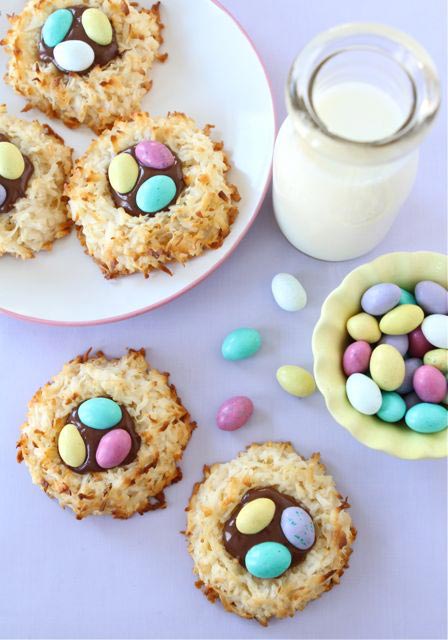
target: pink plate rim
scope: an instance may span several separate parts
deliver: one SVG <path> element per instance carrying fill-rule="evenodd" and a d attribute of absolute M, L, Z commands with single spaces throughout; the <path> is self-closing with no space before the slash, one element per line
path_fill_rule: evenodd
<path fill-rule="evenodd" d="M 64 321 L 48 320 L 20 314 L 0 307 L 0 312 L 13 318 L 43 324 L 54 326 L 92 326 L 106 324 L 123 321 L 143 314 L 165 305 L 197 286 L 223 264 L 237 248 L 253 224 L 260 210 L 263 203 L 271 181 L 272 173 L 272 159 L 266 181 L 258 202 L 250 219 L 238 240 L 228 252 L 215 264 L 210 269 L 195 280 L 176 293 L 160 301 L 143 308 L 121 315 L 90 321 Z M 263 61 L 251 38 L 235 17 L 230 12 L 227 8 L 223 6 L 219 0 L 209 0 L 214 4 L 222 11 L 228 15 L 248 41 L 256 56 L 263 70 L 268 86 L 271 99 L 271 104 L 274 121 L 274 132 L 277 133 L 277 116 L 273 94 L 272 85 Z"/>

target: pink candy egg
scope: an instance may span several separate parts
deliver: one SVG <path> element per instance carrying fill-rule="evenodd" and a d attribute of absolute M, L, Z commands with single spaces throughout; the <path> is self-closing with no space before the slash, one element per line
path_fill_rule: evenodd
<path fill-rule="evenodd" d="M 254 409 L 252 401 L 248 397 L 242 396 L 238 396 L 227 399 L 221 406 L 218 411 L 216 421 L 217 421 L 217 425 L 221 430 L 230 431 L 236 430 L 240 428 L 248 421 L 252 414 Z"/>
<path fill-rule="evenodd" d="M 436 368 L 430 365 L 423 365 L 416 370 L 414 374 L 413 381 L 414 390 L 423 402 L 434 403 L 442 402 L 447 392 L 447 382 L 443 374 Z"/>
<path fill-rule="evenodd" d="M 420 327 L 419 327 L 414 330 L 408 334 L 409 343 L 408 354 L 413 357 L 419 358 L 423 358 L 426 353 L 434 348 L 424 335 Z"/>
<path fill-rule="evenodd" d="M 99 466 L 105 469 L 109 469 L 118 466 L 125 460 L 129 453 L 132 445 L 131 435 L 123 429 L 114 429 L 103 436 L 100 441 L 96 453 L 96 460 Z"/>
<path fill-rule="evenodd" d="M 137 144 L 135 148 L 135 154 L 140 163 L 145 166 L 155 169 L 163 170 L 169 168 L 174 164 L 175 158 L 169 149 L 163 144 L 159 142 L 151 140 L 145 140 Z"/>
<path fill-rule="evenodd" d="M 368 343 L 364 341 L 356 341 L 349 345 L 346 349 L 343 356 L 343 366 L 345 374 L 349 376 L 355 373 L 363 373 L 368 370 L 372 349 Z"/>

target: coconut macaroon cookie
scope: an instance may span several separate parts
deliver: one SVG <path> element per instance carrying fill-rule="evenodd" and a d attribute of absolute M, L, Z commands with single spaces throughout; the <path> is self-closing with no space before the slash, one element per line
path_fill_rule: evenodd
<path fill-rule="evenodd" d="M 306 460 L 297 454 L 290 443 L 268 442 L 250 446 L 230 462 L 205 467 L 203 481 L 195 485 L 188 507 L 188 524 L 186 532 L 189 550 L 194 562 L 194 571 L 199 579 L 196 584 L 213 603 L 218 597 L 226 609 L 246 618 L 255 618 L 264 626 L 270 618 L 291 616 L 337 583 L 347 566 L 356 531 L 346 510 L 350 506 L 337 491 L 332 477 L 327 474 L 318 453 Z"/>
<path fill-rule="evenodd" d="M 163 40 L 161 33 L 163 27 L 159 14 L 159 2 L 148 10 L 129 0 L 29 0 L 21 13 L 10 17 L 12 27 L 1 42 L 10 56 L 5 81 L 28 100 L 29 107 L 36 107 L 51 117 L 59 117 L 69 128 L 85 124 L 97 133 L 111 125 L 118 116 L 127 115 L 139 109 L 141 100 L 151 86 L 148 74 L 155 60 L 163 61 L 167 56 L 157 53 Z"/>
<path fill-rule="evenodd" d="M 29 469 L 33 481 L 62 506 L 72 508 L 78 520 L 90 515 L 108 514 L 123 519 L 165 506 L 164 488 L 181 479 L 181 472 L 177 465 L 195 427 L 169 379 L 169 375 L 148 367 L 143 349 L 139 351 L 131 350 L 121 358 L 107 359 L 101 351 L 92 357 L 88 353 L 68 362 L 50 382 L 36 392 L 29 405 L 27 421 L 22 427 L 18 447 L 18 462 L 24 460 Z"/>
<path fill-rule="evenodd" d="M 49 127 L 36 121 L 25 121 L 7 114 L 6 105 L 0 105 L 0 256 L 8 254 L 24 259 L 33 258 L 38 251 L 51 249 L 53 242 L 69 233 L 72 222 L 68 219 L 66 199 L 63 195 L 63 187 L 72 166 L 71 157 L 72 151 L 56 133 Z"/>
<path fill-rule="evenodd" d="M 142 112 L 116 122 L 111 130 L 104 131 L 90 146 L 87 151 L 76 163 L 66 191 L 69 201 L 70 214 L 77 227 L 79 237 L 87 253 L 93 257 L 108 278 L 140 272 L 146 276 L 153 270 L 162 270 L 170 273 L 166 263 L 174 262 L 183 263 L 207 249 L 221 246 L 237 214 L 235 203 L 239 198 L 236 187 L 227 182 L 226 174 L 230 167 L 221 142 L 214 142 L 210 136 L 210 124 L 201 131 L 192 119 L 181 113 L 171 113 L 164 117 L 154 117 Z"/>

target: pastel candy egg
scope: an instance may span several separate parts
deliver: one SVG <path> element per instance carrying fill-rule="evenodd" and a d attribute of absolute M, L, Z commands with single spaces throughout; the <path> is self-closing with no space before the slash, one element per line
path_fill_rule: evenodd
<path fill-rule="evenodd" d="M 108 17 L 100 10 L 96 8 L 89 8 L 84 11 L 81 18 L 82 25 L 88 37 L 96 43 L 103 46 L 108 45 L 112 42 L 113 34 L 112 27 Z"/>
<path fill-rule="evenodd" d="M 258 498 L 244 505 L 238 514 L 235 523 L 237 530 L 241 533 L 251 535 L 259 532 L 269 525 L 273 518 L 275 513 L 275 504 L 271 499 L 265 498 Z"/>
<path fill-rule="evenodd" d="M 381 333 L 379 327 L 377 319 L 369 314 L 363 312 L 351 317 L 347 322 L 347 330 L 350 336 L 355 340 L 360 340 L 372 343 L 379 341 L 381 337 Z"/>
<path fill-rule="evenodd" d="M 425 353 L 423 361 L 425 365 L 431 365 L 439 369 L 442 373 L 447 374 L 448 372 L 448 350 L 444 349 L 434 349 Z"/>
<path fill-rule="evenodd" d="M 101 468 L 108 469 L 118 466 L 125 460 L 131 450 L 132 442 L 130 434 L 123 429 L 115 429 L 105 434 L 100 441 L 96 453 L 96 461 Z"/>
<path fill-rule="evenodd" d="M 381 339 L 379 344 L 388 344 L 396 348 L 403 357 L 407 353 L 409 346 L 409 340 L 407 334 L 401 335 L 384 335 Z"/>
<path fill-rule="evenodd" d="M 46 46 L 50 48 L 54 47 L 62 41 L 68 33 L 72 25 L 73 19 L 73 14 L 67 9 L 59 9 L 50 14 L 45 22 L 42 29 L 42 38 Z"/>
<path fill-rule="evenodd" d="M 119 423 L 122 418 L 122 411 L 119 405 L 111 399 L 102 397 L 96 397 L 85 401 L 78 407 L 78 415 L 80 420 L 87 426 L 96 429 L 109 429 Z"/>
<path fill-rule="evenodd" d="M 245 557 L 245 564 L 248 571 L 254 576 L 258 578 L 270 579 L 278 577 L 288 569 L 291 563 L 292 559 L 291 553 L 287 547 L 277 542 L 263 542 L 250 548 Z"/>
<path fill-rule="evenodd" d="M 416 405 L 417 404 L 421 403 L 421 401 L 417 394 L 414 392 L 412 392 L 408 394 L 404 398 L 407 410 Z"/>
<path fill-rule="evenodd" d="M 407 408 L 404 400 L 397 392 L 384 392 L 382 395 L 382 403 L 377 415 L 383 422 L 394 423 L 400 421 L 405 415 Z"/>
<path fill-rule="evenodd" d="M 366 415 L 372 415 L 377 413 L 380 409 L 382 402 L 382 397 L 380 389 L 374 380 L 361 373 L 354 373 L 346 380 L 346 391 L 349 402 L 357 411 Z"/>
<path fill-rule="evenodd" d="M 343 356 L 343 368 L 346 375 L 349 376 L 354 373 L 363 373 L 368 370 L 370 358 L 372 350 L 370 345 L 364 341 L 357 341 L 350 344 L 346 349 Z"/>
<path fill-rule="evenodd" d="M 228 399 L 220 407 L 217 414 L 217 425 L 221 430 L 230 431 L 236 430 L 244 426 L 251 416 L 253 412 L 253 404 L 251 400 L 244 396 L 237 396 Z"/>
<path fill-rule="evenodd" d="M 139 188 L 137 192 L 136 199 L 137 205 L 139 209 L 146 213 L 154 213 L 167 207 L 176 195 L 176 185 L 171 177 L 164 175 L 156 175 L 145 181 Z"/>
<path fill-rule="evenodd" d="M 390 345 L 383 344 L 378 346 L 373 350 L 370 362 L 370 372 L 373 379 L 382 390 L 389 391 L 393 391 L 401 385 L 405 376 L 405 364 L 402 356 L 395 348 Z"/>
<path fill-rule="evenodd" d="M 383 333 L 391 335 L 408 334 L 420 325 L 424 318 L 423 310 L 417 305 L 406 304 L 404 305 L 400 305 L 387 313 L 380 321 L 380 329 Z"/>
<path fill-rule="evenodd" d="M 58 449 L 61 458 L 66 465 L 76 468 L 82 465 L 86 458 L 86 446 L 82 437 L 76 426 L 70 423 L 65 425 L 59 433 L 58 442 Z"/>
<path fill-rule="evenodd" d="M 437 283 L 432 281 L 420 281 L 415 288 L 415 296 L 418 303 L 427 314 L 448 314 L 448 292 L 444 287 Z"/>
<path fill-rule="evenodd" d="M 416 300 L 413 294 L 406 290 L 402 288 L 401 289 L 401 294 L 399 302 L 400 305 L 405 304 L 417 304 Z"/>
<path fill-rule="evenodd" d="M 309 514 L 304 509 L 297 507 L 288 507 L 282 512 L 281 519 L 281 526 L 283 533 L 288 541 L 297 548 L 303 550 L 309 549 L 314 544 L 315 538 L 315 530 L 313 522 Z"/>
<path fill-rule="evenodd" d="M 66 40 L 57 44 L 53 50 L 53 55 L 56 65 L 61 69 L 68 72 L 79 72 L 87 70 L 93 64 L 95 55 L 92 47 L 86 42 L 79 40 Z"/>
<path fill-rule="evenodd" d="M 448 411 L 440 405 L 429 403 L 419 403 L 410 408 L 405 415 L 405 421 L 408 427 L 415 431 L 422 433 L 434 433 L 444 430 L 448 425 Z"/>
<path fill-rule="evenodd" d="M 140 163 L 144 166 L 160 170 L 164 170 L 170 167 L 174 164 L 175 160 L 174 156 L 167 146 L 157 141 L 151 140 L 144 140 L 137 144 L 135 148 L 135 154 Z"/>
<path fill-rule="evenodd" d="M 371 287 L 365 291 L 361 299 L 361 308 L 367 313 L 376 316 L 382 315 L 396 306 L 399 302 L 401 295 L 401 289 L 396 284 L 388 283 L 380 283 Z"/>
<path fill-rule="evenodd" d="M 439 348 L 448 349 L 448 316 L 440 314 L 434 314 L 426 317 L 422 324 L 422 331 L 427 340 L 435 347 Z"/>
<path fill-rule="evenodd" d="M 409 355 L 413 357 L 422 358 L 426 352 L 432 349 L 434 347 L 428 341 L 424 335 L 422 331 L 421 327 L 419 327 L 410 332 L 408 337 L 409 341 Z"/>
<path fill-rule="evenodd" d="M 271 287 L 273 296 L 276 302 L 283 310 L 291 312 L 297 311 L 305 307 L 307 300 L 307 294 L 301 283 L 293 275 L 286 273 L 278 273 L 272 280 Z"/>
<path fill-rule="evenodd" d="M 21 177 L 25 168 L 25 164 L 23 156 L 17 146 L 12 143 L 3 140 L 0 144 L 0 176 L 8 180 L 15 180 Z"/>
<path fill-rule="evenodd" d="M 109 182 L 115 191 L 122 194 L 129 193 L 134 187 L 138 178 L 139 169 L 137 163 L 131 154 L 127 153 L 120 153 L 113 158 L 109 164 L 108 173 Z"/>
<path fill-rule="evenodd" d="M 405 394 L 411 392 L 413 389 L 413 378 L 415 373 L 418 368 L 422 366 L 422 360 L 419 358 L 408 358 L 405 362 L 405 375 L 403 381 L 396 391 L 401 394 Z"/>
<path fill-rule="evenodd" d="M 253 356 L 259 349 L 261 345 L 261 338 L 260 334 L 257 330 L 250 328 L 240 328 L 233 331 L 227 335 L 222 344 L 221 351 L 224 358 L 232 361 L 243 359 Z"/>
<path fill-rule="evenodd" d="M 414 390 L 423 402 L 436 403 L 442 402 L 447 392 L 447 383 L 444 375 L 439 370 L 432 366 L 428 365 L 423 365 L 416 370 L 414 374 L 413 381 Z"/>
<path fill-rule="evenodd" d="M 0 207 L 3 205 L 6 200 L 7 196 L 7 192 L 5 187 L 4 186 L 0 184 Z"/>
<path fill-rule="evenodd" d="M 307 370 L 295 365 L 283 365 L 277 370 L 276 377 L 279 384 L 285 391 L 297 397 L 309 397 L 316 389 L 314 378 Z"/>

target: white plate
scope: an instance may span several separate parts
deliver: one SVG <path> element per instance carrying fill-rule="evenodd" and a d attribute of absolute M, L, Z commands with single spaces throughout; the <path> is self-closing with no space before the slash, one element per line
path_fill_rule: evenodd
<path fill-rule="evenodd" d="M 255 218 L 268 186 L 275 133 L 275 118 L 271 91 L 263 66 L 249 39 L 232 17 L 213 0 L 162 0 L 161 13 L 165 25 L 163 50 L 169 53 L 167 63 L 155 65 L 152 72 L 153 88 L 143 101 L 143 108 L 156 116 L 171 110 L 183 111 L 195 118 L 200 127 L 210 122 L 216 125 L 213 136 L 224 141 L 233 166 L 229 179 L 238 186 L 242 198 L 239 214 L 223 246 L 188 262 L 186 266 L 174 266 L 172 277 L 159 272 L 146 280 L 139 274 L 111 281 L 105 280 L 91 258 L 84 254 L 74 233 L 56 242 L 51 253 L 42 252 L 33 260 L 23 261 L 8 257 L 0 258 L 0 310 L 13 315 L 37 321 L 61 324 L 90 324 L 113 321 L 133 316 L 161 305 L 183 293 L 198 283 L 219 266 L 238 244 Z M 94 135 L 87 129 L 69 130 L 57 120 L 51 121 L 33 109 L 22 117 L 48 122 L 75 150 L 75 156 L 83 152 Z M 9 112 L 19 114 L 26 102 L 2 82 L 0 86 L 0 102 L 6 102 Z M 25 0 L 1 0 L 0 35 L 7 29 L 6 13 L 20 12 Z M 4 74 L 6 56 L 2 50 L 0 54 L 0 76 Z M 143 0 L 142 5 L 151 6 L 151 1 Z M 72 302 L 76 291 L 76 305 Z"/>

